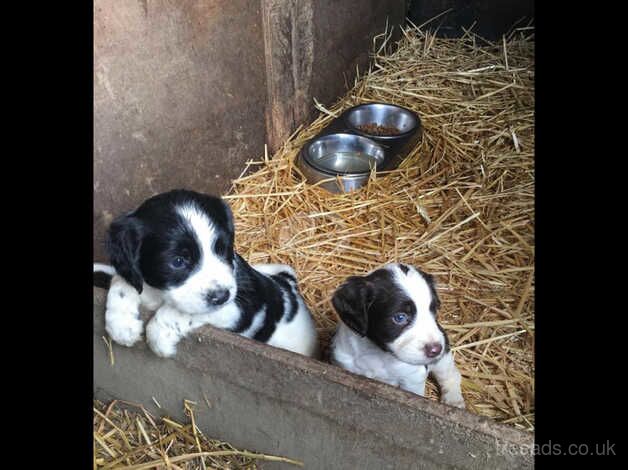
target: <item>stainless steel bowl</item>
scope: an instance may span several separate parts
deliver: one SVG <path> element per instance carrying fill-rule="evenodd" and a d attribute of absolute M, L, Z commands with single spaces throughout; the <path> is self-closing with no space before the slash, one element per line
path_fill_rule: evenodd
<path fill-rule="evenodd" d="M 375 168 L 384 161 L 385 154 L 383 148 L 367 138 L 352 134 L 339 133 L 326 135 L 313 141 L 306 146 L 305 151 L 306 161 L 319 170 L 333 174 L 357 174 L 370 173 L 371 169 Z"/>
<path fill-rule="evenodd" d="M 368 138 L 353 134 L 337 133 L 323 136 L 315 139 L 304 146 L 297 161 L 298 166 L 310 182 L 314 183 L 333 178 L 319 185 L 330 191 L 338 193 L 351 191 L 360 187 L 368 180 L 371 170 L 376 169 L 384 162 L 385 156 L 384 149 Z"/>
<path fill-rule="evenodd" d="M 348 111 L 345 116 L 345 121 L 348 126 L 360 134 L 384 140 L 392 140 L 397 139 L 401 136 L 415 132 L 420 125 L 420 120 L 416 114 L 411 111 L 399 106 L 379 103 L 372 103 L 357 106 Z M 374 124 L 380 126 L 393 127 L 399 130 L 399 134 L 391 135 L 390 136 L 370 134 L 360 129 L 360 126 Z"/>

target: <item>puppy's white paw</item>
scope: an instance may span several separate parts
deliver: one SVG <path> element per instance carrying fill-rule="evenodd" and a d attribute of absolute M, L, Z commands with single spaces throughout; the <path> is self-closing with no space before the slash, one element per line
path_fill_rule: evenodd
<path fill-rule="evenodd" d="M 112 340 L 121 345 L 128 347 L 132 346 L 141 339 L 143 330 L 143 322 L 134 315 L 113 315 L 109 312 L 107 312 L 106 331 Z"/>
<path fill-rule="evenodd" d="M 159 323 L 152 321 L 147 325 L 146 334 L 147 342 L 151 350 L 158 356 L 166 358 L 172 357 L 176 355 L 176 346 L 180 338 L 176 335 L 172 329 L 163 326 Z"/>
<path fill-rule="evenodd" d="M 445 393 L 442 397 L 441 402 L 450 406 L 459 408 L 464 409 L 466 408 L 464 400 L 460 393 L 455 393 L 451 392 L 449 393 Z"/>

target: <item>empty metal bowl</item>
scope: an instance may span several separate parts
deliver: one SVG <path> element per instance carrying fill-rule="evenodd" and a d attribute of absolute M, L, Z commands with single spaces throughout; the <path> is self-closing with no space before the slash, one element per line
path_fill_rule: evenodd
<path fill-rule="evenodd" d="M 377 169 L 379 165 L 383 163 L 385 158 L 385 153 L 383 148 L 368 138 L 353 134 L 337 133 L 322 136 L 311 141 L 301 151 L 297 162 L 299 167 L 309 181 L 313 183 L 335 177 L 338 179 L 322 183 L 321 187 L 333 192 L 344 192 L 351 191 L 360 187 L 367 181 L 372 169 Z"/>
<path fill-rule="evenodd" d="M 361 134 L 378 139 L 389 140 L 393 140 L 414 132 L 420 127 L 420 121 L 419 116 L 407 109 L 396 105 L 377 103 L 370 103 L 356 106 L 349 110 L 344 117 L 346 124 L 352 129 Z M 362 126 L 372 126 L 372 125 L 398 129 L 398 133 L 387 135 L 369 132 Z"/>

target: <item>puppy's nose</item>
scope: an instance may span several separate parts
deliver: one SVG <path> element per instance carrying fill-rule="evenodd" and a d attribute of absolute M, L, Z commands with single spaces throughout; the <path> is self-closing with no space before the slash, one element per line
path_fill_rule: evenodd
<path fill-rule="evenodd" d="M 432 358 L 436 357 L 441 353 L 442 349 L 442 347 L 440 343 L 429 343 L 424 347 L 425 355 L 430 358 Z"/>
<path fill-rule="evenodd" d="M 213 305 L 221 305 L 225 303 L 228 299 L 230 294 L 228 289 L 219 288 L 209 292 L 206 297 L 208 302 Z"/>

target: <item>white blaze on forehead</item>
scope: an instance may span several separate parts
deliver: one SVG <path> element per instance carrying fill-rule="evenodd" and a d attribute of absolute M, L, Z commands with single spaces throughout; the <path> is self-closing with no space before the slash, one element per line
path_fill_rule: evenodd
<path fill-rule="evenodd" d="M 432 294 L 426 281 L 420 273 L 413 268 L 409 266 L 407 274 L 402 271 L 398 265 L 393 265 L 388 268 L 393 274 L 393 280 L 415 304 L 418 314 L 425 312 L 429 312 L 429 308 L 432 301 Z"/>
<path fill-rule="evenodd" d="M 212 247 L 216 237 L 215 228 L 213 224 L 209 219 L 206 214 L 202 212 L 199 208 L 193 205 L 185 205 L 177 208 L 177 212 L 183 219 L 187 221 L 192 230 L 196 236 L 202 256 L 212 255 Z"/>

